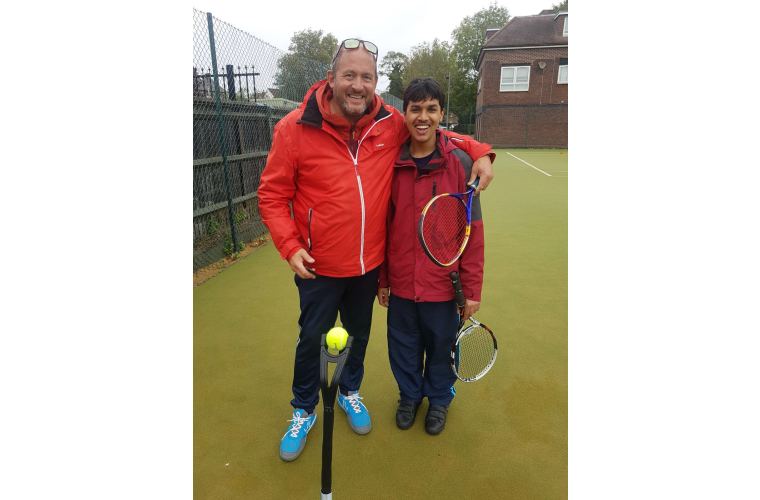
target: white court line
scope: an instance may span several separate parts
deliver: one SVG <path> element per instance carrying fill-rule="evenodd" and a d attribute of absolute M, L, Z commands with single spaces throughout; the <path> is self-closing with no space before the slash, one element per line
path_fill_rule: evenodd
<path fill-rule="evenodd" d="M 522 159 L 510 153 L 505 151 L 506 153 L 522 162 L 547 176 L 552 176 L 552 175 L 544 171 Z"/>

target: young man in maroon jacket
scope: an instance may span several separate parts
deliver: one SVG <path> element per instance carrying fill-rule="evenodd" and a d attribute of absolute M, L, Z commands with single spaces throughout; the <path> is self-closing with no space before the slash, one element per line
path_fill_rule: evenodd
<path fill-rule="evenodd" d="M 397 426 L 403 430 L 411 427 L 422 399 L 428 397 L 429 406 L 425 422 L 425 430 L 434 436 L 444 429 L 448 407 L 455 394 L 453 385 L 456 379 L 449 365 L 450 347 L 456 336 L 459 318 L 449 274 L 452 270 L 459 272 L 466 300 L 463 314 L 466 319 L 480 308 L 484 254 L 483 226 L 479 198 L 473 198 L 471 235 L 467 246 L 457 263 L 447 268 L 436 266 L 425 254 L 417 238 L 416 230 L 423 207 L 435 194 L 464 192 L 471 173 L 472 161 L 467 154 L 456 146 L 457 139 L 444 136 L 437 129 L 443 117 L 444 95 L 438 83 L 430 78 L 412 80 L 404 94 L 403 107 L 410 138 L 403 146 L 394 168 L 390 206 L 388 212 L 386 260 L 381 268 L 378 295 L 379 304 L 387 307 L 388 348 L 391 367 L 399 388 L 400 400 L 396 415 Z"/>

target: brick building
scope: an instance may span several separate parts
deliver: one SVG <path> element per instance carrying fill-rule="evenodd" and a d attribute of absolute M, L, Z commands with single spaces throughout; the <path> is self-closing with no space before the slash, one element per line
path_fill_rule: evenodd
<path fill-rule="evenodd" d="M 513 17 L 502 29 L 489 29 L 486 33 L 486 41 L 480 52 L 476 67 L 479 73 L 478 90 L 476 105 L 476 138 L 498 147 L 567 147 L 568 101 L 567 69 L 568 63 L 567 12 L 555 13 L 549 9 L 537 15 Z"/>

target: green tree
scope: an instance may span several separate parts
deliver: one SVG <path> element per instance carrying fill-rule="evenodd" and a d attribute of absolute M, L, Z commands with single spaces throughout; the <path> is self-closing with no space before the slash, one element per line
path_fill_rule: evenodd
<path fill-rule="evenodd" d="M 452 32 L 454 57 L 458 66 L 468 71 L 474 71 L 480 50 L 485 42 L 485 31 L 489 28 L 503 28 L 510 17 L 507 8 L 498 6 L 493 2 L 488 8 L 482 9 L 471 16 L 466 16 Z"/>
<path fill-rule="evenodd" d="M 278 96 L 295 101 L 300 101 L 313 83 L 325 77 L 331 63 L 333 55 L 338 43 L 337 38 L 330 33 L 324 34 L 322 30 L 314 30 L 306 29 L 295 33 L 291 38 L 289 52 L 281 57 L 278 62 L 278 69 L 275 79 L 275 86 L 279 89 Z"/>
<path fill-rule="evenodd" d="M 403 78 L 403 73 L 406 67 L 409 62 L 409 58 L 403 53 L 393 51 L 389 51 L 383 58 L 379 66 L 379 73 L 384 76 L 388 77 L 390 83 L 387 92 L 398 97 L 402 96 L 404 91 Z"/>
<path fill-rule="evenodd" d="M 563 12 L 568 12 L 568 0 L 564 0 L 558 4 L 553 4 L 552 7 L 555 13 L 562 11 Z"/>
<path fill-rule="evenodd" d="M 432 77 L 440 83 L 445 91 L 446 87 L 446 80 L 452 70 L 450 62 L 450 47 L 449 43 L 445 41 L 441 41 L 436 38 L 432 43 L 425 42 L 413 47 L 408 59 L 408 63 L 404 68 L 402 81 L 404 88 L 415 78 L 426 77 Z"/>
<path fill-rule="evenodd" d="M 475 66 L 481 49 L 485 42 L 485 31 L 489 28 L 501 28 L 505 26 L 511 16 L 506 8 L 493 3 L 487 8 L 482 9 L 471 16 L 466 16 L 452 32 L 452 61 L 453 65 L 451 85 L 451 110 L 459 116 L 460 122 L 464 123 L 474 121 L 477 86 L 477 74 Z"/>

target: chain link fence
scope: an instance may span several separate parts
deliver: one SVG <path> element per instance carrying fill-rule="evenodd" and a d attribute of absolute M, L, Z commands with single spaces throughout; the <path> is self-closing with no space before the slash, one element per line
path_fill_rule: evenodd
<path fill-rule="evenodd" d="M 297 107 L 312 84 L 325 77 L 330 65 L 310 60 L 281 50 L 207 13 L 193 9 L 193 203 L 194 271 L 241 250 L 244 245 L 265 235 L 267 231 L 258 211 L 257 189 L 271 145 L 274 125 L 289 112 Z M 386 103 L 402 111 L 402 99 L 385 92 L 380 94 Z"/>
<path fill-rule="evenodd" d="M 264 235 L 267 231 L 258 212 L 257 189 L 272 141 L 272 133 L 275 123 L 297 106 L 312 83 L 325 77 L 328 65 L 299 59 L 268 44 L 206 13 L 194 10 L 193 49 L 193 203 L 194 271 L 242 249 L 244 245 Z"/>

